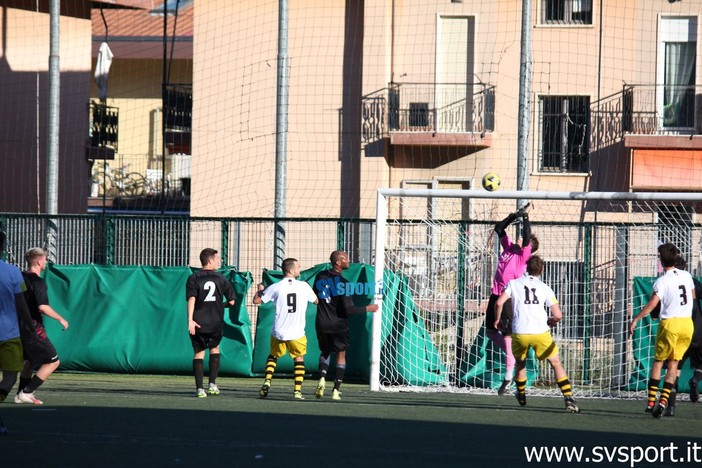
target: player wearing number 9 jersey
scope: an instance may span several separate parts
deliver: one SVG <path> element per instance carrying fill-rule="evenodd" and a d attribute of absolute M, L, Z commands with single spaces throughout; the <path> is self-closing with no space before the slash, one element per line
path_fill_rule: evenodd
<path fill-rule="evenodd" d="M 270 353 L 267 359 L 264 384 L 258 394 L 263 398 L 267 397 L 278 358 L 289 352 L 294 361 L 294 387 L 293 398 L 298 399 L 304 399 L 301 392 L 305 369 L 304 359 L 307 349 L 307 340 L 305 334 L 307 303 L 317 303 L 317 298 L 311 287 L 305 282 L 298 280 L 300 273 L 300 264 L 295 258 L 288 258 L 283 261 L 282 266 L 284 275 L 282 280 L 265 288 L 259 283 L 259 289 L 253 300 L 253 304 L 267 303 L 271 301 L 275 301 L 275 314 L 270 343 Z"/>
<path fill-rule="evenodd" d="M 693 280 L 688 272 L 675 268 L 676 259 L 681 253 L 671 242 L 658 246 L 658 253 L 665 272 L 654 284 L 651 299 L 631 321 L 629 331 L 633 334 L 640 319 L 650 314 L 660 302 L 661 307 L 660 316 L 661 320 L 656 335 L 654 357 L 648 385 L 648 398 L 645 412 L 650 413 L 656 418 L 660 418 L 667 408 L 669 398 L 677 377 L 678 364 L 690 344 L 694 330 L 692 318 L 693 302 L 695 298 Z M 666 362 L 667 368 L 664 384 L 657 407 L 655 403 L 658 391 L 664 362 Z"/>
<path fill-rule="evenodd" d="M 203 398 L 209 394 L 216 395 L 220 393 L 216 383 L 220 365 L 220 350 L 219 346 L 222 338 L 224 325 L 224 299 L 229 307 L 235 304 L 235 294 L 230 282 L 222 275 L 215 270 L 220 267 L 220 258 L 217 251 L 207 247 L 200 254 L 200 258 L 203 268 L 189 276 L 186 285 L 186 290 L 188 321 L 188 330 L 194 352 L 193 365 L 196 387 L 196 396 Z M 203 386 L 205 350 L 210 350 L 209 367 L 209 387 L 206 393 Z"/>

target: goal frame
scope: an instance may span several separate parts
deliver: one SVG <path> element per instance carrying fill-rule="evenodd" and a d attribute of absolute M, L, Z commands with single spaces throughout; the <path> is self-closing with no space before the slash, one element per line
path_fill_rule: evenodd
<path fill-rule="evenodd" d="M 385 244 L 387 232 L 388 210 L 388 197 L 484 199 L 514 199 L 517 206 L 522 206 L 526 200 L 556 200 L 579 201 L 615 200 L 624 202 L 628 201 L 685 202 L 702 202 L 702 193 L 696 192 L 580 192 L 566 191 L 500 191 L 490 192 L 483 190 L 469 189 L 465 190 L 451 189 L 416 189 L 382 188 L 377 190 L 376 211 L 376 221 L 374 267 L 374 276 L 375 284 L 382 284 L 384 276 L 386 260 L 386 253 Z M 382 294 L 376 294 L 373 302 L 379 306 L 379 311 L 373 314 L 370 377 L 370 391 L 380 391 L 380 369 L 382 329 L 382 314 L 386 313 L 383 306 L 384 298 Z"/>

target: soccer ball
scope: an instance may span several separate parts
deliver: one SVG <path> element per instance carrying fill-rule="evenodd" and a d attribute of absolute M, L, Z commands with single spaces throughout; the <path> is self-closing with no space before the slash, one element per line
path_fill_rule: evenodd
<path fill-rule="evenodd" d="M 499 188 L 501 183 L 499 175 L 493 172 L 489 172 L 483 176 L 482 181 L 482 185 L 485 190 L 490 191 L 494 191 Z"/>

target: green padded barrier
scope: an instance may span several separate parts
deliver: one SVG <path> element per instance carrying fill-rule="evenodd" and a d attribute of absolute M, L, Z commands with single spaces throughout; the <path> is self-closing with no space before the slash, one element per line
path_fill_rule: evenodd
<path fill-rule="evenodd" d="M 135 373 L 192 373 L 193 352 L 187 330 L 187 313 L 184 283 L 194 270 L 184 267 L 148 267 L 81 265 L 75 266 L 50 265 L 45 273 L 51 305 L 70 322 L 70 327 L 65 331 L 52 319 L 45 320 L 49 337 L 57 348 L 63 370 Z M 221 345 L 221 375 L 250 376 L 252 356 L 251 327 L 244 299 L 251 284 L 251 275 L 230 269 L 220 269 L 233 285 L 236 295 L 236 306 L 225 310 L 225 323 L 224 338 Z"/>

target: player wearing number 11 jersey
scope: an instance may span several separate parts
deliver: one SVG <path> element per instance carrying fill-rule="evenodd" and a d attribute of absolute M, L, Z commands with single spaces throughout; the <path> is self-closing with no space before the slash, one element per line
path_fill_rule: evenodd
<path fill-rule="evenodd" d="M 305 334 L 307 303 L 317 303 L 317 298 L 311 287 L 305 282 L 298 280 L 300 273 L 300 264 L 296 259 L 292 258 L 283 259 L 282 268 L 284 275 L 282 280 L 265 288 L 262 284 L 258 285 L 259 290 L 253 299 L 253 304 L 267 303 L 271 301 L 275 301 L 275 315 L 270 344 L 270 353 L 267 359 L 264 383 L 258 394 L 263 398 L 267 397 L 278 358 L 285 355 L 287 351 L 294 360 L 294 388 L 293 397 L 300 400 L 304 399 L 301 392 L 305 369 L 304 359 L 307 349 L 307 340 Z"/>
<path fill-rule="evenodd" d="M 559 358 L 558 349 L 549 329 L 562 319 L 562 314 L 553 290 L 539 279 L 543 271 L 543 260 L 537 256 L 532 256 L 528 259 L 526 274 L 509 282 L 496 302 L 495 315 L 495 327 L 499 323 L 504 303 L 511 298 L 513 314 L 512 325 L 512 351 L 516 360 L 515 381 L 517 388 L 516 398 L 521 406 L 526 405 L 526 361 L 529 348 L 533 349 L 537 360 L 547 360 L 554 371 L 556 381 L 564 397 L 566 410 L 574 414 L 580 411 L 573 398 L 571 384 Z M 547 313 L 547 307 L 551 313 L 551 318 Z"/>
<path fill-rule="evenodd" d="M 220 392 L 216 384 L 220 364 L 220 350 L 219 346 L 223 336 L 224 320 L 224 299 L 229 307 L 235 304 L 235 294 L 231 284 L 223 275 L 215 271 L 220 265 L 220 258 L 217 251 L 208 247 L 200 252 L 200 258 L 203 268 L 189 276 L 186 285 L 186 290 L 188 321 L 188 329 L 194 351 L 193 368 L 196 385 L 196 397 L 205 398 L 208 394 L 217 396 Z M 209 368 L 209 389 L 205 391 L 203 386 L 204 362 L 206 349 L 210 349 Z"/>

